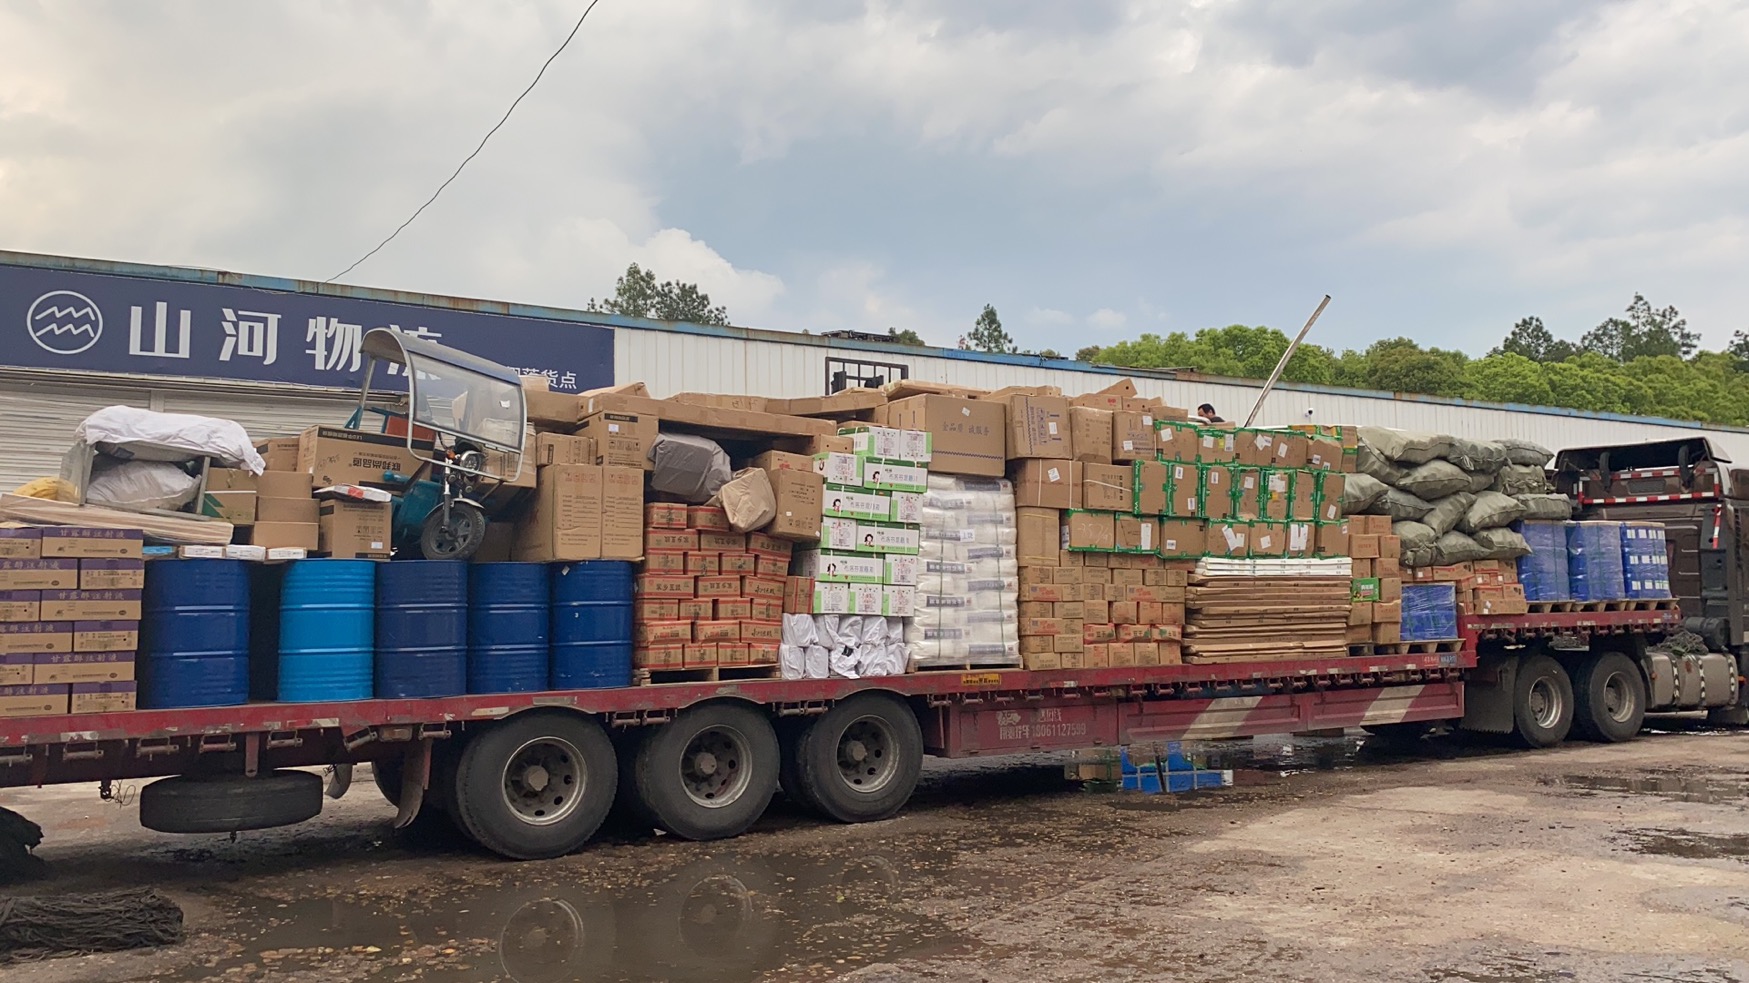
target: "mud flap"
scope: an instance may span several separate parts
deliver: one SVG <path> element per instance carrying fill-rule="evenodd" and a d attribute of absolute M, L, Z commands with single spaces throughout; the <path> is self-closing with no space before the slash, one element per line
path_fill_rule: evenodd
<path fill-rule="evenodd" d="M 1460 725 L 1464 730 L 1500 734 L 1512 733 L 1515 726 L 1513 705 L 1518 664 L 1518 658 L 1511 656 L 1483 656 L 1476 667 L 1465 675 L 1465 713 Z"/>
<path fill-rule="evenodd" d="M 411 824 L 418 815 L 429 778 L 429 771 L 433 741 L 428 738 L 417 742 L 408 749 L 403 762 L 401 790 L 398 799 L 398 810 L 392 828 L 402 829 Z"/>
<path fill-rule="evenodd" d="M 348 790 L 352 781 L 353 767 L 352 763 L 336 763 L 329 767 L 325 793 L 329 799 L 336 800 L 340 799 Z"/>

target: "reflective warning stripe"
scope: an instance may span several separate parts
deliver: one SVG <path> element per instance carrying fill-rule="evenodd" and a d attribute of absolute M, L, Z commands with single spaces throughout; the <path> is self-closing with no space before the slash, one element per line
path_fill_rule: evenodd
<path fill-rule="evenodd" d="M 1640 496 L 1596 497 L 1579 496 L 1580 504 L 1589 505 L 1638 504 L 1678 501 L 1713 500 L 1718 498 L 1717 493 L 1699 492 L 1690 492 L 1673 494 Z"/>

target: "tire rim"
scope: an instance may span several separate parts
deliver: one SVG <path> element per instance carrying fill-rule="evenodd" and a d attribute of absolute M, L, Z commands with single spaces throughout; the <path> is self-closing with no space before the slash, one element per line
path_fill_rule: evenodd
<path fill-rule="evenodd" d="M 1532 682 L 1529 690 L 1527 703 L 1532 719 L 1539 728 L 1552 729 L 1558 724 L 1564 709 L 1563 699 L 1559 691 L 1548 678 L 1538 678 Z"/>
<path fill-rule="evenodd" d="M 586 784 L 581 753 L 570 742 L 554 737 L 543 737 L 526 742 L 510 756 L 504 770 L 502 788 L 505 804 L 519 820 L 530 825 L 545 826 L 560 822 L 572 814 L 582 800 Z"/>
<path fill-rule="evenodd" d="M 1614 722 L 1624 724 L 1629 722 L 1636 708 L 1637 700 L 1632 686 L 1624 673 L 1617 671 L 1609 674 L 1603 683 L 1602 702 L 1605 715 Z"/>
<path fill-rule="evenodd" d="M 896 737 L 887 721 L 875 716 L 865 716 L 852 721 L 841 734 L 837 743 L 836 760 L 839 776 L 845 788 L 861 794 L 876 794 L 891 783 L 898 771 L 899 758 L 895 751 Z"/>
<path fill-rule="evenodd" d="M 681 785 L 689 799 L 698 805 L 708 808 L 721 808 L 734 804 L 750 785 L 751 747 L 746 737 L 733 727 L 719 725 L 707 728 L 694 735 L 682 753 L 679 766 Z"/>
<path fill-rule="evenodd" d="M 524 904 L 510 916 L 499 940 L 500 958 L 507 975 L 518 983 L 550 983 L 575 978 L 566 967 L 588 941 L 582 917 L 570 903 L 556 899 L 543 899 Z"/>

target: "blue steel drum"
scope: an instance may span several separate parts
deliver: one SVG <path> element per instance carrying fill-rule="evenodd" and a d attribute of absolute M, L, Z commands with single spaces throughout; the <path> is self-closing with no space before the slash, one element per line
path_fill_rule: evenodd
<path fill-rule="evenodd" d="M 502 562 L 474 564 L 470 568 L 468 633 L 467 692 L 472 693 L 503 693 L 541 691 L 548 687 L 549 627 L 548 567 L 542 563 Z"/>
<path fill-rule="evenodd" d="M 396 561 L 380 565 L 377 574 L 375 693 L 376 698 L 426 698 L 455 696 L 465 693 L 468 643 L 468 565 L 461 561 Z"/>
<path fill-rule="evenodd" d="M 138 705 L 143 708 L 164 709 L 240 705 L 248 700 L 250 596 L 249 569 L 245 561 L 212 559 L 166 559 L 147 562 L 143 599 Z"/>
<path fill-rule="evenodd" d="M 376 561 L 351 559 L 305 559 L 288 564 L 281 594 L 278 694 L 280 702 L 319 702 L 370 699 L 373 693 L 373 670 Z"/>
<path fill-rule="evenodd" d="M 588 561 L 554 566 L 551 573 L 552 633 L 550 685 L 552 689 L 586 689 L 630 686 L 632 673 L 633 627 L 632 564 L 624 561 Z"/>

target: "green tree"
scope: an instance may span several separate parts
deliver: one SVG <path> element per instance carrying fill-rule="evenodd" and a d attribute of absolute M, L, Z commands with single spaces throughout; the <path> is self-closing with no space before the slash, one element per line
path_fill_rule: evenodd
<path fill-rule="evenodd" d="M 1749 373 L 1749 332 L 1738 330 L 1733 334 L 1732 341 L 1725 351 L 1734 358 L 1736 371 Z"/>
<path fill-rule="evenodd" d="M 974 324 L 972 331 L 962 344 L 969 343 L 969 347 L 978 351 L 998 353 L 1012 353 L 1017 351 L 1017 347 L 1002 325 L 997 312 L 992 305 L 986 304 Z"/>
<path fill-rule="evenodd" d="M 1091 362 L 1102 357 L 1101 354 L 1103 350 L 1102 346 L 1096 345 L 1088 345 L 1077 350 L 1074 357 L 1076 361 L 1085 362 Z M 1746 346 L 1749 346 L 1749 342 L 1745 342 Z"/>
<path fill-rule="evenodd" d="M 725 325 L 729 323 L 724 306 L 712 306 L 710 296 L 698 288 L 696 284 L 667 281 L 658 284 L 654 271 L 643 269 L 635 262 L 629 265 L 625 274 L 617 278 L 614 296 L 602 300 L 590 299 L 585 309 L 634 317 L 702 324 Z"/>
<path fill-rule="evenodd" d="M 1583 336 L 1580 343 L 1581 349 L 1624 363 L 1641 357 L 1673 356 L 1687 359 L 1699 346 L 1699 333 L 1688 329 L 1686 321 L 1672 305 L 1656 310 L 1637 292 L 1626 310 L 1627 318 L 1609 318 Z"/>
<path fill-rule="evenodd" d="M 915 330 L 907 329 L 901 331 L 889 326 L 888 333 L 889 337 L 894 343 L 916 346 L 926 346 L 927 344 L 924 340 Z"/>
<path fill-rule="evenodd" d="M 1529 316 L 1519 320 L 1500 345 L 1489 354 L 1512 353 L 1540 363 L 1561 361 L 1577 353 L 1579 348 L 1573 343 L 1555 338 L 1539 317 Z"/>
<path fill-rule="evenodd" d="M 1290 343 L 1281 331 L 1266 327 L 1234 324 L 1225 327 L 1202 329 L 1192 338 L 1179 331 L 1164 336 L 1149 334 L 1100 349 L 1094 354 L 1104 363 L 1139 368 L 1184 368 L 1207 374 L 1259 379 L 1267 378 Z M 1301 345 L 1284 370 L 1283 380 L 1326 385 L 1334 382 L 1336 357 L 1327 349 L 1314 345 Z"/>
<path fill-rule="evenodd" d="M 1444 396 L 1457 396 L 1463 391 L 1463 372 L 1468 359 L 1460 352 L 1449 352 L 1434 348 L 1424 350 L 1411 339 L 1399 337 L 1376 342 L 1366 350 L 1368 388 L 1385 391 L 1415 393 Z"/>
<path fill-rule="evenodd" d="M 1494 402 L 1548 405 L 1554 395 L 1538 361 L 1516 352 L 1499 352 L 1467 364 L 1464 374 L 1464 394 L 1466 398 Z"/>

